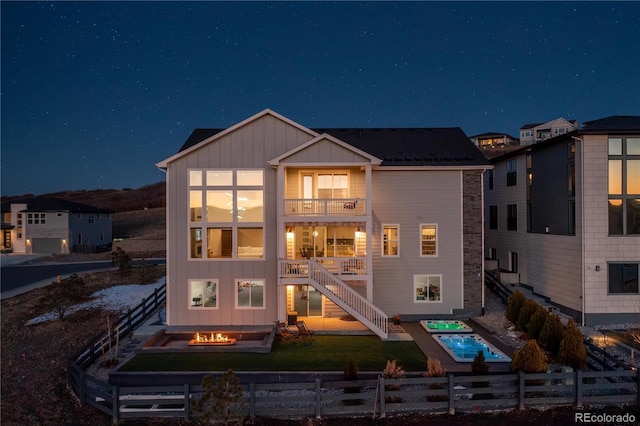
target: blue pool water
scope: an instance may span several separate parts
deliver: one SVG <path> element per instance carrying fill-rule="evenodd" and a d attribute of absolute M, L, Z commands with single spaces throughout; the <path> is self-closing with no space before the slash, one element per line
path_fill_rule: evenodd
<path fill-rule="evenodd" d="M 437 334 L 433 336 L 436 342 L 442 346 L 445 351 L 457 362 L 472 362 L 479 350 L 483 352 L 485 357 L 485 362 L 510 362 L 512 359 L 476 334 L 463 335 Z"/>

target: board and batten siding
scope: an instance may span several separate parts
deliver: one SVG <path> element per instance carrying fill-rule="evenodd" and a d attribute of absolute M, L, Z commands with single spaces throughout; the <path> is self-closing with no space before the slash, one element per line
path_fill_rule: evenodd
<path fill-rule="evenodd" d="M 395 314 L 428 316 L 433 315 L 451 315 L 454 310 L 463 308 L 462 213 L 462 171 L 385 171 L 377 170 L 372 173 L 373 192 L 371 196 L 374 221 L 372 241 L 374 277 L 373 284 L 373 302 L 390 316 Z M 414 303 L 413 274 L 427 274 L 442 275 L 441 303 Z M 399 257 L 381 257 L 382 228 L 383 224 L 400 224 Z M 437 257 L 420 257 L 420 224 L 437 224 Z"/>
<path fill-rule="evenodd" d="M 277 319 L 278 294 L 277 283 L 277 186 L 276 171 L 268 165 L 268 161 L 312 139 L 312 135 L 271 115 L 266 114 L 209 143 L 205 143 L 182 156 L 176 158 L 167 165 L 167 325 L 196 325 L 219 324 L 231 325 L 252 324 L 258 325 L 271 324 Z M 222 260 L 189 260 L 188 243 L 189 232 L 188 209 L 188 170 L 193 168 L 210 169 L 264 169 L 265 222 L 264 227 L 264 258 L 253 260 L 226 259 Z M 265 279 L 264 297 L 265 309 L 236 309 L 235 279 Z M 205 279 L 218 280 L 217 309 L 189 309 L 188 283 L 190 279 Z"/>

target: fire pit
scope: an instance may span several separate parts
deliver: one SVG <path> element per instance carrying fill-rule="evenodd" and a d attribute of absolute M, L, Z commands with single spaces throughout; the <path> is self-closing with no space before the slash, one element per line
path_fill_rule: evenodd
<path fill-rule="evenodd" d="M 228 346 L 236 344 L 236 339 L 227 336 L 220 333 L 201 333 L 197 332 L 194 339 L 190 340 L 188 346 Z"/>

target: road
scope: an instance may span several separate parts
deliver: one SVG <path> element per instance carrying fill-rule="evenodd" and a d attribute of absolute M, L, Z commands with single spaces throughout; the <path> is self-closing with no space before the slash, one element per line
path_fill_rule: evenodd
<path fill-rule="evenodd" d="M 104 270 L 112 268 L 112 261 L 94 261 L 90 262 L 62 263 L 55 263 L 51 262 L 40 264 L 35 263 L 20 265 L 3 266 L 0 270 L 0 290 L 2 294 L 2 299 L 14 296 L 33 289 L 45 286 L 56 280 L 58 275 L 64 277 L 74 273 L 84 272 L 98 270 Z M 165 263 L 165 259 L 150 259 L 145 262 L 156 265 Z M 135 260 L 131 262 L 133 266 L 140 262 Z"/>

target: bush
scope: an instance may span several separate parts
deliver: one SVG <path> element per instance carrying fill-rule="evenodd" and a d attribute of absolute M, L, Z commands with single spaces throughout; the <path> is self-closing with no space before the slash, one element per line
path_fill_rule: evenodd
<path fill-rule="evenodd" d="M 583 342 L 583 336 L 574 321 L 571 318 L 563 334 L 561 342 L 559 346 L 558 357 L 559 362 L 570 366 L 575 369 L 582 369 L 586 364 L 587 354 Z"/>
<path fill-rule="evenodd" d="M 546 357 L 534 339 L 528 341 L 522 349 L 516 350 L 510 366 L 512 372 L 537 373 L 546 372 L 548 368 Z"/>
<path fill-rule="evenodd" d="M 537 340 L 543 327 L 546 320 L 550 313 L 543 307 L 537 304 L 537 307 L 526 327 L 527 335 L 528 333 L 529 338 Z"/>
<path fill-rule="evenodd" d="M 538 339 L 543 347 L 555 355 L 557 355 L 559 350 L 561 340 L 563 339 L 564 328 L 558 314 L 549 314 L 540 332 Z"/>
<path fill-rule="evenodd" d="M 428 358 L 427 363 L 427 371 L 425 374 L 426 377 L 445 377 L 447 371 L 441 366 L 441 362 L 435 358 Z M 445 395 L 431 395 L 427 396 L 427 401 L 445 401 L 449 398 Z M 435 382 L 428 385 L 429 389 L 444 389 L 444 383 Z"/>
<path fill-rule="evenodd" d="M 352 360 L 344 367 L 343 372 L 345 381 L 354 381 L 358 380 L 359 372 L 358 366 L 356 361 Z M 361 388 L 358 386 L 351 387 L 344 387 L 344 393 L 360 393 Z M 343 403 L 345 405 L 360 405 L 364 402 L 359 399 L 357 400 L 344 400 Z"/>
<path fill-rule="evenodd" d="M 117 247 L 115 251 L 112 252 L 112 265 L 118 267 L 119 271 L 123 272 L 127 271 L 130 267 L 131 258 L 129 254 L 124 250 L 120 247 Z"/>
<path fill-rule="evenodd" d="M 523 293 L 519 291 L 517 291 L 508 299 L 507 303 L 505 315 L 508 320 L 515 324 L 517 321 L 520 310 L 526 299 Z"/>
<path fill-rule="evenodd" d="M 478 375 L 482 375 L 488 373 L 489 369 L 489 365 L 486 363 L 484 353 L 481 349 L 478 353 L 474 359 L 471 368 L 472 373 Z M 474 380 L 472 387 L 477 388 L 485 388 L 490 386 L 489 382 L 483 381 L 475 382 Z M 475 394 L 474 392 L 472 399 L 483 399 L 492 398 L 493 394 L 490 393 L 486 394 Z"/>
<path fill-rule="evenodd" d="M 526 331 L 527 325 L 531 319 L 531 318 L 539 305 L 535 301 L 531 299 L 527 299 L 523 305 L 521 306 L 520 311 L 517 318 L 516 325 L 517 330 L 522 331 Z"/>
<path fill-rule="evenodd" d="M 235 416 L 234 413 L 242 404 L 239 399 L 243 396 L 243 389 L 238 378 L 232 370 L 228 370 L 227 372 L 218 377 L 214 383 L 213 379 L 211 375 L 205 375 L 202 381 L 203 393 L 201 397 L 194 400 L 192 407 L 195 412 L 201 413 L 204 421 L 208 423 L 222 422 L 227 425 L 230 421 L 240 424 L 242 423 L 242 417 Z"/>
<path fill-rule="evenodd" d="M 41 300 L 41 304 L 46 307 L 55 311 L 57 316 L 60 320 L 64 319 L 66 313 L 69 307 L 83 299 L 86 288 L 83 278 L 73 273 L 70 277 L 61 280 L 60 277 L 57 282 L 53 283 L 46 288 L 46 294 Z"/>
<path fill-rule="evenodd" d="M 398 365 L 396 360 L 388 360 L 385 368 L 383 371 L 383 377 L 386 379 L 393 379 L 405 377 L 405 372 L 400 365 Z M 384 390 L 391 391 L 400 390 L 400 385 L 396 384 L 391 385 L 386 385 Z M 401 402 L 401 398 L 397 396 L 386 397 L 386 402 Z"/>

